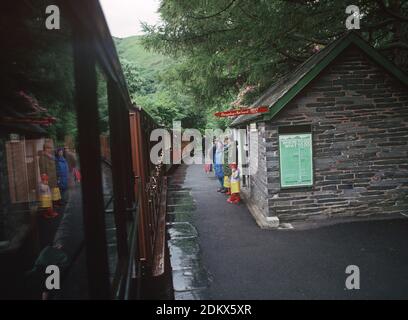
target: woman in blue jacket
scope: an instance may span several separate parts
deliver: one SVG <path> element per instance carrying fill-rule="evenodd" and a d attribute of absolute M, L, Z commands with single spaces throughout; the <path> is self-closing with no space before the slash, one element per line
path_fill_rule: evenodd
<path fill-rule="evenodd" d="M 216 148 L 215 157 L 214 171 L 215 175 L 219 181 L 221 187 L 216 191 L 224 193 L 227 191 L 224 187 L 224 175 L 223 166 L 224 148 L 223 143 L 219 140 L 217 140 L 215 144 Z"/>
<path fill-rule="evenodd" d="M 68 164 L 66 160 L 63 155 L 64 150 L 62 149 L 64 148 L 58 148 L 57 150 L 55 159 L 57 176 L 57 183 L 61 193 L 61 198 L 64 205 L 66 201 L 66 192 L 68 188 L 68 181 L 69 169 Z"/>

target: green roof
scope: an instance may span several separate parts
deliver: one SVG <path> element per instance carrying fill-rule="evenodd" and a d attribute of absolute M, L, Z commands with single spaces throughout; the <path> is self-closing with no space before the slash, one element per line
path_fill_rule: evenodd
<path fill-rule="evenodd" d="M 242 125 L 249 122 L 256 121 L 266 121 L 270 120 L 290 102 L 307 85 L 314 79 L 337 57 L 347 48 L 351 45 L 355 45 L 359 48 L 373 60 L 380 65 L 397 78 L 408 87 L 408 76 L 364 40 L 355 31 L 349 31 L 338 39 L 332 42 L 319 52 L 313 55 L 293 71 L 280 79 L 273 85 L 258 99 L 253 103 L 252 107 L 269 105 L 269 111 L 264 114 L 256 114 L 239 116 L 232 122 L 231 127 Z"/>

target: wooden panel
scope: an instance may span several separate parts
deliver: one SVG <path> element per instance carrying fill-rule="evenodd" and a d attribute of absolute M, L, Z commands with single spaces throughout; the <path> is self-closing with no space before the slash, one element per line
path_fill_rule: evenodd
<path fill-rule="evenodd" d="M 102 158 L 107 159 L 105 160 L 111 161 L 111 154 L 110 147 L 109 136 L 105 135 L 100 135 L 101 154 Z"/>
<path fill-rule="evenodd" d="M 24 141 L 20 141 L 16 142 L 6 142 L 6 152 L 8 172 L 9 188 L 11 202 L 14 203 L 29 202 L 29 192 L 27 171 L 27 167 L 25 157 L 25 145 Z"/>
<path fill-rule="evenodd" d="M 142 151 L 139 122 L 140 118 L 140 111 L 133 112 L 129 116 L 131 136 L 133 170 L 139 181 L 135 185 L 135 197 L 139 203 L 139 208 L 140 212 L 139 217 L 139 233 L 138 231 L 139 241 L 140 259 L 145 260 L 149 260 L 149 251 L 147 239 L 148 226 L 147 219 L 147 200 L 145 190 L 146 185 L 145 182 L 145 173 L 142 167 L 143 160 Z"/>
<path fill-rule="evenodd" d="M 37 147 L 39 140 L 26 140 L 25 143 L 26 157 L 27 169 L 28 183 L 28 187 L 30 191 L 30 194 L 35 195 L 35 197 L 31 198 L 30 201 L 37 199 L 38 194 L 38 184 L 40 179 L 39 175 L 38 152 Z"/>

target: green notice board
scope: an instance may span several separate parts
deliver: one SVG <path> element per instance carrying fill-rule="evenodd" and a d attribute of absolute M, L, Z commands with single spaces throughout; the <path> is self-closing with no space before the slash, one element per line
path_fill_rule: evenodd
<path fill-rule="evenodd" d="M 281 187 L 309 186 L 313 185 L 312 148 L 312 137 L 310 133 L 304 134 L 283 134 L 279 135 L 280 168 L 281 183 Z"/>

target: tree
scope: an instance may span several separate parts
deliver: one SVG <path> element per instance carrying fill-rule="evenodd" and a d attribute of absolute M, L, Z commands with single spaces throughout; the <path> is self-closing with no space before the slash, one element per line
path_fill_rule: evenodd
<path fill-rule="evenodd" d="M 144 95 L 153 93 L 156 91 L 155 82 L 152 77 L 147 77 L 143 75 L 142 69 L 135 64 L 125 59 L 121 59 L 121 64 L 123 72 L 128 84 L 128 89 L 132 98 L 136 95 Z"/>
<path fill-rule="evenodd" d="M 304 0 L 255 0 L 251 1 L 239 0 L 162 0 L 159 11 L 163 22 L 155 26 L 144 25 L 146 35 L 143 40 L 144 45 L 152 50 L 178 58 L 183 61 L 177 67 L 177 75 L 172 78 L 179 79 L 184 84 L 184 91 L 188 91 L 196 101 L 200 101 L 207 107 L 227 105 L 223 102 L 234 100 L 233 96 L 248 85 L 254 86 L 256 90 L 250 94 L 255 97 L 278 78 L 304 61 L 313 54 L 316 46 L 324 46 L 345 32 L 346 8 L 350 1 L 343 0 L 328 0 L 324 1 Z M 408 71 L 408 1 L 392 0 L 357 0 L 352 3 L 359 7 L 362 19 L 361 24 L 361 33 L 372 45 L 381 50 L 400 67 Z"/>

